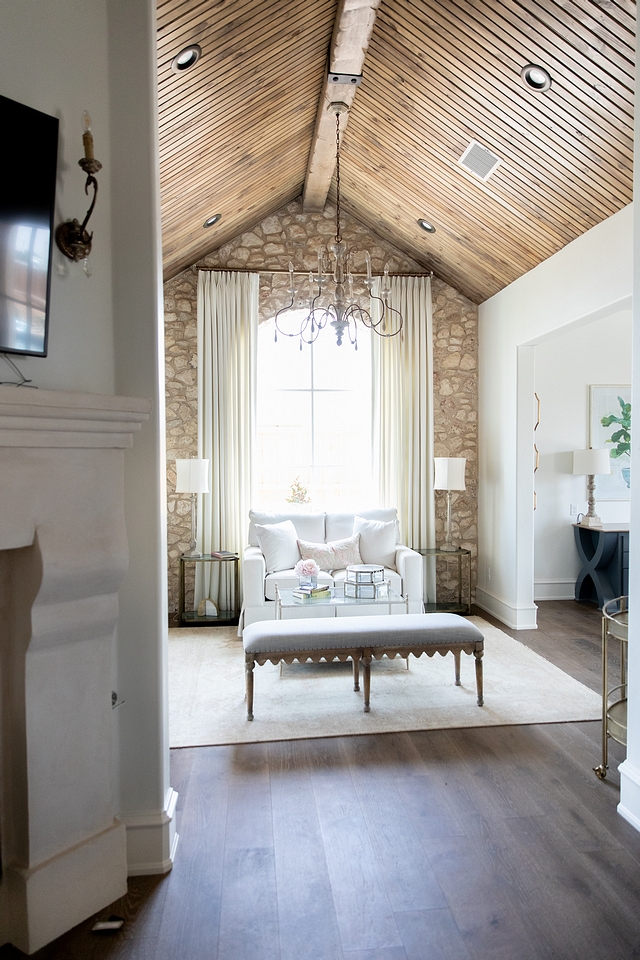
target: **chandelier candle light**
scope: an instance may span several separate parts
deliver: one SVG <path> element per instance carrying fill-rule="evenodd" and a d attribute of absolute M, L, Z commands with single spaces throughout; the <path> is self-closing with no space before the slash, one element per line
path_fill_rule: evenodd
<path fill-rule="evenodd" d="M 196 494 L 209 492 L 209 459 L 176 459 L 176 478 L 175 493 L 191 493 L 191 529 L 190 552 L 184 556 L 196 558 L 203 556 L 196 549 Z"/>
<path fill-rule="evenodd" d="M 595 512 L 595 475 L 611 474 L 611 468 L 609 448 L 601 448 L 595 449 L 591 448 L 586 450 L 573 451 L 573 475 L 588 475 L 587 489 L 588 493 L 588 511 L 580 522 L 579 526 L 601 529 L 603 525 L 600 518 Z"/>
<path fill-rule="evenodd" d="M 369 293 L 369 300 L 375 300 L 379 306 L 379 317 L 375 320 L 368 309 L 354 300 L 353 283 L 350 261 L 353 253 L 342 238 L 340 230 L 341 199 L 340 192 L 340 115 L 349 109 L 344 103 L 332 103 L 328 108 L 336 114 L 336 226 L 334 242 L 329 245 L 328 252 L 321 246 L 318 251 L 317 275 L 309 271 L 309 300 L 308 311 L 301 321 L 294 317 L 295 328 L 287 330 L 283 325 L 286 314 L 293 310 L 298 291 L 295 286 L 293 263 L 289 264 L 290 283 L 289 288 L 290 302 L 275 314 L 275 341 L 279 333 L 284 336 L 299 338 L 300 350 L 303 343 L 312 344 L 329 322 L 336 335 L 337 346 L 341 345 L 346 335 L 357 350 L 358 321 L 381 337 L 388 338 L 401 334 L 404 320 L 400 312 L 389 305 L 390 288 L 388 270 L 385 269 L 380 298 L 373 295 L 374 279 L 369 251 L 365 252 L 367 274 L 364 283 Z"/>
<path fill-rule="evenodd" d="M 451 526 L 451 492 L 465 490 L 465 476 L 466 458 L 434 458 L 435 468 L 434 490 L 447 490 L 447 513 L 445 541 L 440 549 L 447 552 L 455 552 L 458 548 L 453 544 Z"/>

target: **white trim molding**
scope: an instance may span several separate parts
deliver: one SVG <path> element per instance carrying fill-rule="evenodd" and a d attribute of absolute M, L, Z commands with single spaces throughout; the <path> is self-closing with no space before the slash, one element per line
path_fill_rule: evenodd
<path fill-rule="evenodd" d="M 571 600 L 575 599 L 575 578 L 567 579 L 543 579 L 534 581 L 534 601 L 557 600 Z"/>
<path fill-rule="evenodd" d="M 476 587 L 475 604 L 514 630 L 526 630 L 537 629 L 537 608 L 535 604 L 531 604 L 515 606 L 493 595 L 484 589 Z"/>
<path fill-rule="evenodd" d="M 631 824 L 636 830 L 640 831 L 640 770 L 633 766 L 627 758 L 618 768 L 620 776 L 620 801 L 617 808 L 619 814 Z"/>
<path fill-rule="evenodd" d="M 171 870 L 174 862 L 179 836 L 176 830 L 175 810 L 179 794 L 172 788 L 168 788 L 164 810 L 143 815 L 121 816 L 126 827 L 127 849 L 127 870 L 129 876 L 165 874 Z"/>
<path fill-rule="evenodd" d="M 6 915 L 7 929 L 2 931 L 6 940 L 28 954 L 33 953 L 108 904 L 127 893 L 125 862 L 125 830 L 121 822 L 115 821 L 112 826 L 39 864 L 25 868 L 13 864 L 4 867 L 3 884 L 7 891 Z"/>

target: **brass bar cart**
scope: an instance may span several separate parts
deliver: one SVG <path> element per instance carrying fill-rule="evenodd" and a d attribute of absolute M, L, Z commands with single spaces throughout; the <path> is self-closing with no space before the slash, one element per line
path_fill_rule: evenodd
<path fill-rule="evenodd" d="M 602 763 L 593 769 L 599 779 L 605 779 L 608 767 L 608 737 L 626 747 L 627 741 L 627 660 L 628 638 L 628 596 L 623 596 L 610 600 L 602 606 Z M 610 639 L 620 643 L 620 684 L 610 687 L 609 682 L 608 649 Z"/>

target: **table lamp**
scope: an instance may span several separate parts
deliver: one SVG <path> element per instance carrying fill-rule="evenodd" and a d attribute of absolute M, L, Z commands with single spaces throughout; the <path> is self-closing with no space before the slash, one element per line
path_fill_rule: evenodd
<path fill-rule="evenodd" d="M 466 458 L 441 458 L 434 458 L 435 467 L 434 490 L 447 490 L 447 513 L 445 542 L 440 549 L 447 552 L 455 552 L 458 548 L 452 543 L 451 520 L 451 493 L 455 490 L 465 490 L 465 476 Z"/>
<path fill-rule="evenodd" d="M 176 493 L 191 493 L 191 531 L 190 552 L 185 556 L 200 557 L 201 553 L 196 550 L 196 494 L 209 492 L 209 459 L 176 459 L 176 482 L 175 489 Z"/>
<path fill-rule="evenodd" d="M 573 475 L 588 475 L 588 511 L 580 522 L 579 526 L 594 528 L 602 528 L 603 524 L 599 516 L 595 512 L 595 475 L 610 474 L 611 470 L 609 449 L 605 448 L 591 449 L 573 451 Z"/>

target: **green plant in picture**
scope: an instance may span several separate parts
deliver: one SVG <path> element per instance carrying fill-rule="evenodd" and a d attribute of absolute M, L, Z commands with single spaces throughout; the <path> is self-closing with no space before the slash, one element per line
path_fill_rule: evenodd
<path fill-rule="evenodd" d="M 615 444 L 610 454 L 611 458 L 617 459 L 625 455 L 630 456 L 631 442 L 631 403 L 626 403 L 622 398 L 618 396 L 618 401 L 621 409 L 619 417 L 613 414 L 606 415 L 601 418 L 601 423 L 603 427 L 609 427 L 615 424 L 619 425 L 619 429 L 614 430 L 610 438 L 605 441 L 608 443 Z"/>
<path fill-rule="evenodd" d="M 290 497 L 285 498 L 287 503 L 310 503 L 311 499 L 308 493 L 308 489 L 301 484 L 299 476 L 297 476 L 291 486 Z"/>
<path fill-rule="evenodd" d="M 611 437 L 604 442 L 613 444 L 610 454 L 611 459 L 618 459 L 622 457 L 630 457 L 631 443 L 631 403 L 627 403 L 618 395 L 618 402 L 620 406 L 620 417 L 612 414 L 601 417 L 601 426 L 608 428 L 615 424 L 619 427 L 612 432 Z M 630 465 L 621 467 L 621 476 L 627 487 L 630 488 Z"/>

